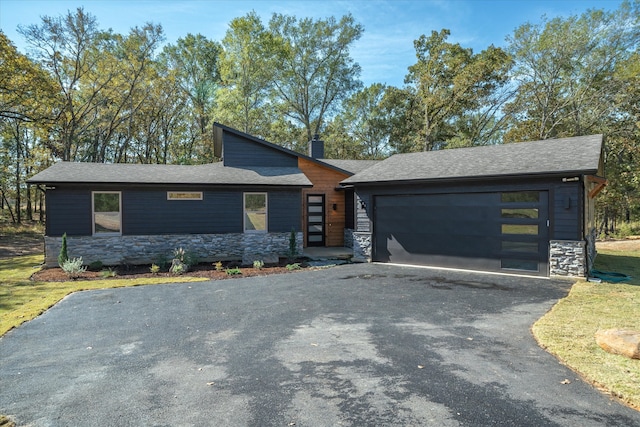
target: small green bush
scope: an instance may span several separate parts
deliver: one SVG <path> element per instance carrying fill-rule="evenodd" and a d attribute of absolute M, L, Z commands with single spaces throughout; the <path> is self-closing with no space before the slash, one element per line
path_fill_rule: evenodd
<path fill-rule="evenodd" d="M 235 267 L 236 268 L 229 268 L 226 270 L 226 274 L 229 275 L 241 275 L 242 273 L 242 272 L 239 268 Z"/>
<path fill-rule="evenodd" d="M 92 271 L 98 271 L 102 269 L 103 265 L 103 263 L 102 262 L 98 260 L 99 261 L 95 261 L 91 262 L 88 266 L 88 269 Z"/>
<path fill-rule="evenodd" d="M 158 266 L 160 270 L 167 270 L 170 263 L 169 258 L 168 260 L 167 256 L 160 254 L 162 255 L 158 255 L 155 259 L 154 265 Z"/>
<path fill-rule="evenodd" d="M 216 271 L 218 271 L 219 272 L 224 270 L 223 265 L 221 261 L 218 261 L 214 264 Z"/>
<path fill-rule="evenodd" d="M 80 275 L 86 271 L 87 267 L 83 266 L 83 262 L 82 257 L 78 257 L 80 258 L 69 259 L 64 262 L 61 266 L 62 269 L 69 277 L 74 279 L 80 277 Z"/>
<path fill-rule="evenodd" d="M 152 264 L 150 267 L 150 273 L 155 274 L 159 273 L 161 269 L 160 266 L 156 265 L 157 264 Z"/>
<path fill-rule="evenodd" d="M 292 271 L 301 269 L 301 267 L 299 263 L 295 263 L 291 264 L 287 264 L 286 267 L 287 270 Z"/>
<path fill-rule="evenodd" d="M 100 271 L 99 276 L 102 278 L 108 278 L 115 277 L 117 276 L 117 272 L 113 269 L 112 268 L 108 268 Z"/>
<path fill-rule="evenodd" d="M 60 250 L 58 257 L 58 263 L 61 268 L 65 262 L 69 260 L 67 244 L 67 237 L 66 232 L 65 232 L 62 237 L 61 249 Z"/>
<path fill-rule="evenodd" d="M 290 233 L 289 240 L 289 247 L 287 255 L 290 260 L 291 260 L 295 259 L 298 253 L 297 242 L 296 237 L 296 233 L 294 228 L 292 228 Z"/>
<path fill-rule="evenodd" d="M 261 270 L 264 266 L 264 262 L 261 260 L 255 260 L 253 263 L 253 267 L 256 269 Z"/>

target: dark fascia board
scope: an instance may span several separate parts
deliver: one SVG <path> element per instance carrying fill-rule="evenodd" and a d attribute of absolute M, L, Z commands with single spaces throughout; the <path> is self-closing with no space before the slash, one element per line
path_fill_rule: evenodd
<path fill-rule="evenodd" d="M 192 183 L 186 182 L 172 184 L 160 183 L 143 183 L 121 182 L 96 182 L 76 181 L 72 182 L 66 181 L 35 181 L 27 180 L 27 183 L 48 187 L 64 186 L 65 187 L 83 187 L 100 188 L 104 187 L 139 188 L 164 189 L 184 188 L 219 189 L 232 189 L 249 188 L 253 189 L 272 188 L 283 188 L 287 189 L 306 188 L 312 188 L 313 184 L 254 184 L 256 185 L 237 183 L 239 184 L 206 184 L 195 182 Z"/>
<path fill-rule="evenodd" d="M 222 133 L 218 133 L 215 128 L 217 128 L 263 145 L 270 148 L 298 158 L 302 158 L 315 163 L 321 166 L 343 173 L 348 176 L 352 176 L 353 173 L 329 164 L 322 161 L 322 159 L 317 159 L 289 149 L 235 129 L 214 121 L 214 154 L 219 157 L 222 154 Z M 219 149 L 220 155 L 217 154 Z"/>
<path fill-rule="evenodd" d="M 521 175 L 517 174 L 507 175 L 479 176 L 468 177 L 440 178 L 425 180 L 409 180 L 387 181 L 370 181 L 358 183 L 340 184 L 343 188 L 351 188 L 377 186 L 393 186 L 412 185 L 429 184 L 431 185 L 457 183 L 471 183 L 491 181 L 517 180 L 521 181 L 531 179 L 554 179 L 569 178 L 578 176 L 593 175 L 598 171 L 593 170 L 583 171 L 564 171 L 561 173 L 556 172 L 552 173 L 545 173 Z"/>

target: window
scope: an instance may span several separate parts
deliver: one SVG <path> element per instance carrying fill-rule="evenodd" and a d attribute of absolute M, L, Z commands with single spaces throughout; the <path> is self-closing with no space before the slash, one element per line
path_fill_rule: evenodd
<path fill-rule="evenodd" d="M 203 193 L 201 192 L 167 192 L 167 200 L 203 200 Z"/>
<path fill-rule="evenodd" d="M 267 232 L 267 193 L 244 193 L 244 232 Z"/>
<path fill-rule="evenodd" d="M 522 191 L 520 192 L 505 192 L 501 193 L 501 202 L 512 203 L 539 202 L 539 192 L 535 191 Z"/>
<path fill-rule="evenodd" d="M 121 235 L 121 192 L 92 192 L 93 227 L 93 235 Z"/>

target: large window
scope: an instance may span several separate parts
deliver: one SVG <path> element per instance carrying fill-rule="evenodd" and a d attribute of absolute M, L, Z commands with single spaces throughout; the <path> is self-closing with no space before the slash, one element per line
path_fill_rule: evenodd
<path fill-rule="evenodd" d="M 267 193 L 244 193 L 244 232 L 267 232 Z"/>
<path fill-rule="evenodd" d="M 117 235 L 121 234 L 121 192 L 92 192 L 93 218 L 93 235 Z"/>

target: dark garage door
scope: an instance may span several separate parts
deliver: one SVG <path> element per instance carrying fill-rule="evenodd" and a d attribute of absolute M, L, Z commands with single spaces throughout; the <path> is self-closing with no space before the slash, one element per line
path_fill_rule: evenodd
<path fill-rule="evenodd" d="M 510 192 L 384 196 L 376 196 L 374 200 L 375 206 L 373 256 L 373 261 L 490 271 L 521 273 L 547 276 L 548 272 L 548 193 L 543 191 Z"/>

